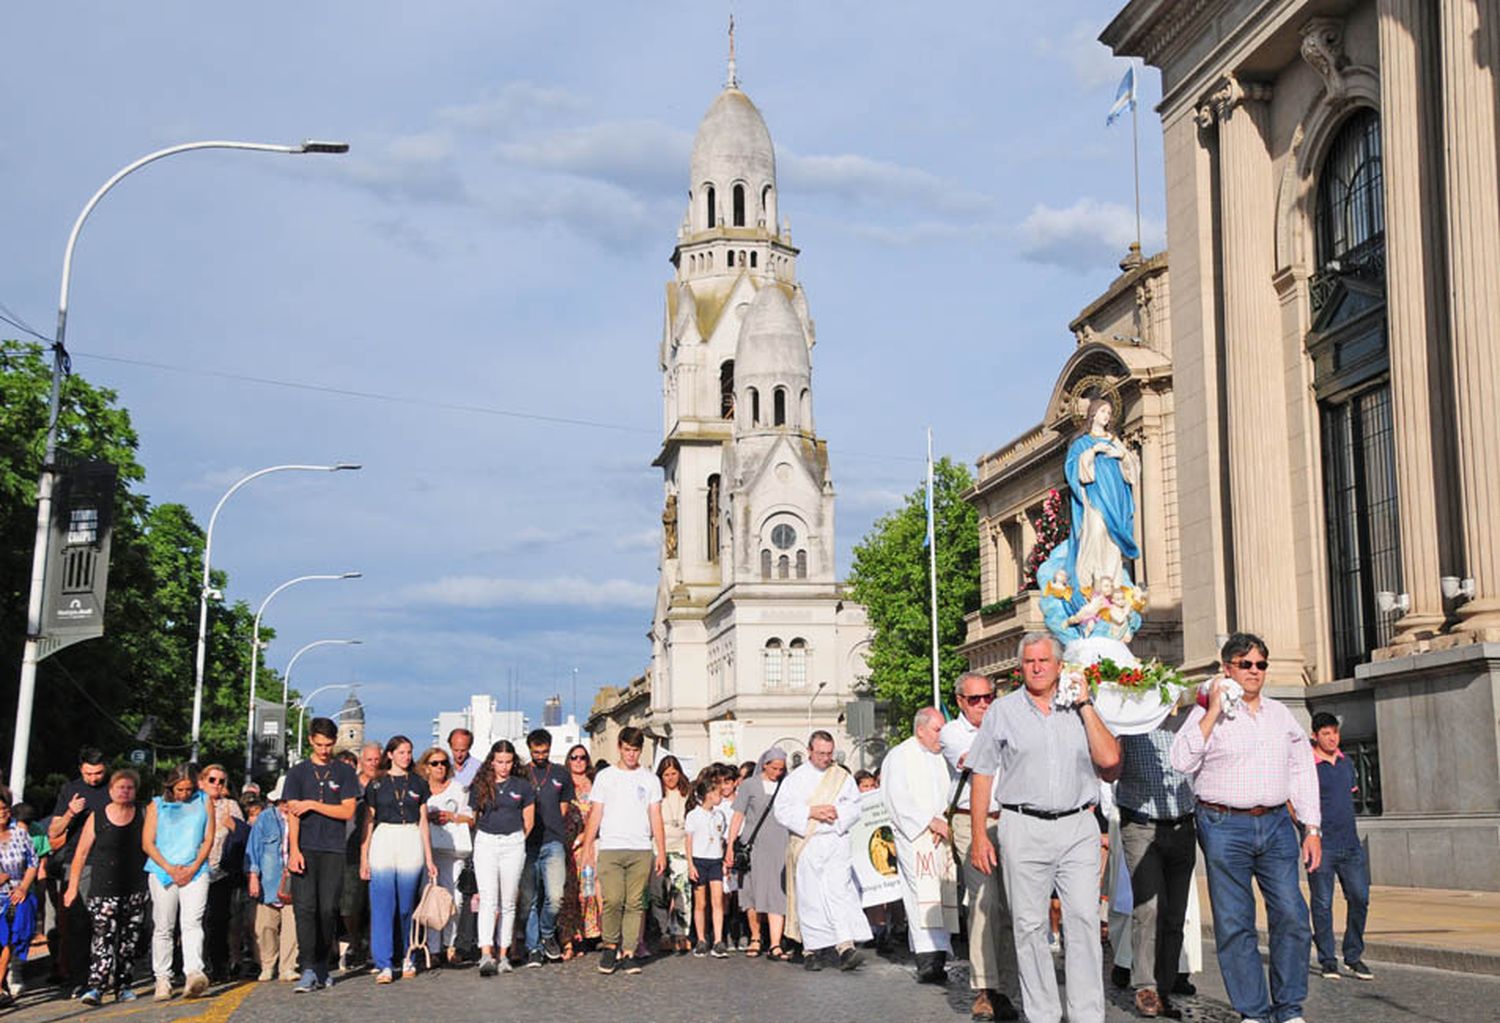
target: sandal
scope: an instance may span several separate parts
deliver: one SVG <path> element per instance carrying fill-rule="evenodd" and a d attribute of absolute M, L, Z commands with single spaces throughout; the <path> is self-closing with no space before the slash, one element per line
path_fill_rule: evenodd
<path fill-rule="evenodd" d="M 755 958 L 760 956 L 762 948 L 762 942 L 758 939 L 754 939 L 749 942 L 744 954 L 748 958 Z"/>
<path fill-rule="evenodd" d="M 791 958 L 779 943 L 770 947 L 766 954 L 768 960 L 779 962 L 788 962 Z"/>

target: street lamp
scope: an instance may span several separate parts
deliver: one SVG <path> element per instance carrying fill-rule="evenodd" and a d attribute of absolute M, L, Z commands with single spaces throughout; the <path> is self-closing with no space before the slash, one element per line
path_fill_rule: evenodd
<path fill-rule="evenodd" d="M 818 683 L 816 690 L 808 702 L 807 720 L 808 729 L 810 733 L 812 729 L 812 723 L 813 705 L 816 700 L 828 683 L 825 681 Z"/>
<path fill-rule="evenodd" d="M 125 177 L 152 162 L 176 154 L 203 149 L 232 149 L 293 154 L 331 154 L 348 152 L 348 143 L 308 140 L 295 146 L 216 140 L 180 144 L 150 153 L 119 170 L 92 195 L 78 216 L 67 239 L 63 260 L 56 331 L 52 346 L 53 366 L 44 457 L 39 480 L 37 516 L 28 606 L 27 631 L 19 683 L 15 735 L 9 776 L 15 801 L 20 801 L 24 794 L 39 647 L 43 595 L 48 557 L 47 543 L 55 481 L 61 384 L 68 362 L 65 344 L 66 324 L 74 250 L 85 221 L 102 198 Z M 193 741 L 196 755 L 196 727 Z"/>
<path fill-rule="evenodd" d="M 354 463 L 339 463 L 330 465 L 287 464 L 268 467 L 246 475 L 231 486 L 220 499 L 213 509 L 205 535 L 202 577 L 200 590 L 199 626 L 197 642 L 192 727 L 192 761 L 198 760 L 202 700 L 206 659 L 208 603 L 210 598 L 223 596 L 210 588 L 210 565 L 213 535 L 217 518 L 223 506 L 234 493 L 253 480 L 272 473 L 284 471 L 323 471 L 330 472 L 361 469 L 361 465 Z"/>
<path fill-rule="evenodd" d="M 305 713 L 313 697 L 325 691 L 340 688 L 353 688 L 354 683 L 345 683 L 343 684 L 330 684 L 320 687 L 299 701 L 299 714 L 295 749 L 299 762 L 301 758 L 302 729 Z"/>
<path fill-rule="evenodd" d="M 363 640 L 346 638 L 333 638 L 313 641 L 305 645 L 295 652 L 287 665 L 283 678 L 282 708 L 284 721 L 287 708 L 288 694 L 291 686 L 293 670 L 296 663 L 302 655 L 315 648 L 327 645 L 360 645 Z M 299 736 L 299 750 L 300 754 L 300 734 Z"/>
<path fill-rule="evenodd" d="M 337 574 L 314 574 L 301 576 L 288 580 L 277 587 L 263 600 L 255 616 L 251 649 L 252 658 L 250 676 L 247 721 L 246 775 L 248 779 L 253 769 L 255 706 L 258 659 L 260 647 L 259 631 L 262 618 L 267 607 L 276 596 L 284 590 L 299 583 L 315 580 L 340 580 L 360 578 L 362 573 L 354 571 Z"/>

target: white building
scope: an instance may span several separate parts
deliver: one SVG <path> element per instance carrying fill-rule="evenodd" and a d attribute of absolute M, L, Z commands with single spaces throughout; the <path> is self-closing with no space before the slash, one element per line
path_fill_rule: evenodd
<path fill-rule="evenodd" d="M 667 285 L 664 335 L 658 356 L 663 378 L 664 440 L 654 463 L 663 470 L 665 493 L 658 597 L 653 624 L 650 728 L 672 750 L 698 757 L 709 754 L 709 721 L 734 720 L 742 726 L 744 757 L 750 759 L 774 741 L 804 743 L 811 726 L 833 730 L 842 749 L 850 747 L 837 719 L 864 675 L 869 632 L 863 607 L 849 601 L 835 577 L 834 493 L 827 448 L 814 429 L 810 356 L 815 334 L 787 222 L 779 222 L 774 147 L 763 117 L 737 83 L 732 46 L 728 81 L 699 126 L 691 157 L 689 203 L 671 260 L 677 272 Z"/>
<path fill-rule="evenodd" d="M 529 720 L 520 710 L 499 711 L 493 696 L 477 694 L 472 696 L 468 707 L 458 711 L 439 712 L 433 722 L 434 744 L 446 745 L 447 736 L 456 728 L 465 728 L 474 734 L 472 750 L 475 756 L 483 756 L 494 742 L 504 738 L 511 741 L 518 750 L 524 750 L 524 741 L 529 728 Z"/>

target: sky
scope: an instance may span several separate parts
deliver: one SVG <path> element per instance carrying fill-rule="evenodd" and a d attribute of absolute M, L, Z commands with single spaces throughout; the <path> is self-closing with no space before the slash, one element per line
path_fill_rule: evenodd
<path fill-rule="evenodd" d="M 763 113 L 776 144 L 782 215 L 789 217 L 817 333 L 812 396 L 837 488 L 838 567 L 847 573 L 853 546 L 923 480 L 926 428 L 938 453 L 969 463 L 1035 424 L 1073 340 L 1066 324 L 1111 281 L 1134 233 L 1130 122 L 1104 123 L 1126 65 L 1095 41 L 1123 0 L 915 5 L 891 0 L 581 4 L 543 2 L 111 3 L 7 5 L 0 76 L 0 303 L 38 330 L 52 331 L 65 237 L 87 198 L 120 167 L 157 148 L 199 139 L 349 141 L 346 157 L 203 151 L 171 157 L 130 176 L 103 200 L 86 225 L 75 258 L 67 336 L 77 372 L 117 391 L 139 430 L 150 498 L 187 504 L 201 523 L 238 477 L 276 463 L 362 462 L 359 473 L 277 473 L 248 484 L 223 507 L 214 536 L 214 565 L 229 572 L 228 598 L 256 605 L 280 582 L 304 574 L 361 570 L 362 580 L 302 583 L 278 596 L 265 617 L 278 633 L 264 657 L 277 668 L 313 639 L 357 636 L 360 647 L 319 647 L 297 663 L 296 688 L 357 684 L 371 735 L 430 735 L 432 717 L 484 692 L 533 716 L 554 692 L 583 718 L 599 685 L 622 685 L 646 667 L 661 525 L 659 346 L 669 259 L 685 207 L 692 134 L 725 79 L 726 19 L 734 8 L 740 83 Z M 1145 249 L 1163 246 L 1159 78 L 1141 74 L 1140 163 Z M 330 714 L 344 697 L 337 689 L 312 704 Z"/>

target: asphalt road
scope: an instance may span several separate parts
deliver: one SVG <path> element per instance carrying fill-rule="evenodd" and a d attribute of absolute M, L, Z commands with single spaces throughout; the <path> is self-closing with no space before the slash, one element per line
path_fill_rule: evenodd
<path fill-rule="evenodd" d="M 641 1021 L 727 1023 L 800 1020 L 834 1023 L 874 1020 L 966 1021 L 970 1002 L 965 965 L 951 966 L 947 989 L 915 985 L 909 965 L 872 957 L 857 973 L 819 972 L 737 956 L 722 960 L 677 957 L 651 962 L 639 976 L 601 976 L 595 969 L 596 957 L 484 979 L 473 968 L 432 973 L 378 988 L 370 975 L 349 976 L 327 992 L 293 996 L 288 983 L 251 983 L 215 988 L 209 998 L 158 1005 L 147 1000 L 90 1009 L 40 991 L 24 994 L 18 1007 L 2 1014 L 7 1023 L 50 1023 L 65 1020 L 172 1021 L 176 1023 L 303 1023 L 320 1021 L 476 1023 L 484 1019 L 618 1023 Z M 1371 983 L 1349 979 L 1333 982 L 1312 976 L 1306 1014 L 1310 1023 L 1453 1023 L 1500 1018 L 1500 977 L 1374 964 L 1378 976 Z M 1204 954 L 1209 970 L 1198 978 L 1199 995 L 1175 1000 L 1193 1023 L 1237 1023 L 1239 1017 L 1227 1007 L 1210 948 Z M 1108 988 L 1110 1023 L 1135 1018 L 1128 993 Z"/>

